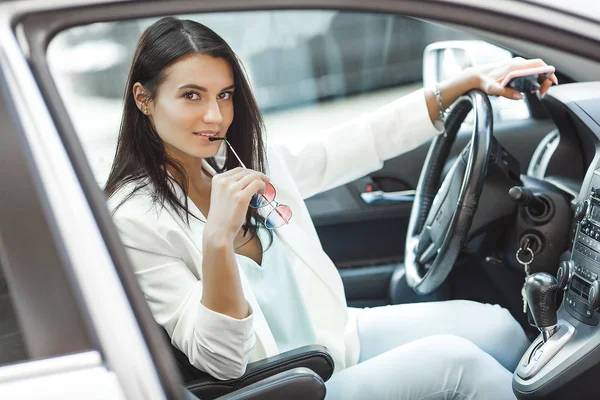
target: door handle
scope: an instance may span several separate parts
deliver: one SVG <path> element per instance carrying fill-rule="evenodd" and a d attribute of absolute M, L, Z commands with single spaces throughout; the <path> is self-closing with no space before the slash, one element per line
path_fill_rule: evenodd
<path fill-rule="evenodd" d="M 379 191 L 365 192 L 360 195 L 362 199 L 365 203 L 369 205 L 378 204 L 388 204 L 399 203 L 412 202 L 414 199 L 417 190 L 404 190 L 402 191 L 389 192 Z"/>

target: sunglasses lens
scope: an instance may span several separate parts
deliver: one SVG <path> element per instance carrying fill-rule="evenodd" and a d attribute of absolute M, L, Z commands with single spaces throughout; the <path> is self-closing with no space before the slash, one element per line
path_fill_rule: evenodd
<path fill-rule="evenodd" d="M 266 184 L 266 190 L 264 194 L 255 194 L 252 198 L 250 202 L 250 207 L 255 208 L 260 208 L 264 207 L 274 201 L 276 194 L 275 188 L 269 183 Z"/>
<path fill-rule="evenodd" d="M 265 221 L 265 225 L 268 229 L 272 229 L 277 228 L 287 223 L 291 219 L 292 215 L 292 211 L 288 206 L 284 205 L 278 205 L 274 210 L 270 212 Z"/>

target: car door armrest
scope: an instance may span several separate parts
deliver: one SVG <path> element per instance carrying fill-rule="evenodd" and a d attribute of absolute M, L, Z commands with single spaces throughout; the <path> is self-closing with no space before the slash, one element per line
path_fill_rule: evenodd
<path fill-rule="evenodd" d="M 231 393 L 287 371 L 291 371 L 298 368 L 304 368 L 313 372 L 321 382 L 325 382 L 333 375 L 334 363 L 332 358 L 325 346 L 315 345 L 310 345 L 301 347 L 252 363 L 248 364 L 245 374 L 239 378 L 235 379 L 222 381 L 215 378 L 206 373 L 197 370 L 196 379 L 186 382 L 185 387 L 200 399 L 213 399 Z M 297 377 L 293 374 L 283 375 L 274 380 L 275 386 L 280 387 L 296 386 L 300 383 L 285 383 L 290 381 L 301 382 L 312 382 L 313 377 L 308 377 L 304 372 Z M 288 398 L 286 395 L 278 398 Z"/>

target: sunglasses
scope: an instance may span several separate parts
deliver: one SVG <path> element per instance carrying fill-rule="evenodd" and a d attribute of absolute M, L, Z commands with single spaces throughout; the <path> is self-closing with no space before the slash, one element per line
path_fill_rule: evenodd
<path fill-rule="evenodd" d="M 266 216 L 264 224 L 266 228 L 271 229 L 278 228 L 288 223 L 292 216 L 292 212 L 289 206 L 281 204 L 275 201 L 276 191 L 274 187 L 271 183 L 267 183 L 265 193 L 256 193 L 251 199 L 249 206 L 252 208 L 258 209 L 266 207 L 270 207 L 271 209 Z M 242 168 L 247 169 L 229 142 L 224 138 L 208 138 L 211 141 L 221 140 L 225 142 L 239 163 Z"/>

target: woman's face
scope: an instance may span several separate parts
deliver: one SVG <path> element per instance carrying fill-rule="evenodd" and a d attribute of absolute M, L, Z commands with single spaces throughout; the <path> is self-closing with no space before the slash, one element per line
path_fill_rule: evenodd
<path fill-rule="evenodd" d="M 209 136 L 224 137 L 234 117 L 233 97 L 234 87 L 234 79 L 231 66 L 224 59 L 203 55 L 191 55 L 182 58 L 166 69 L 166 80 L 159 86 L 154 100 L 148 103 L 147 114 L 159 136 L 163 141 L 168 154 L 178 160 L 183 161 L 190 158 L 206 158 L 215 156 L 222 141 L 208 141 Z M 137 102 L 140 109 L 145 112 L 145 104 Z M 138 91 L 143 90 L 140 84 Z M 134 85 L 134 96 L 137 89 Z"/>

